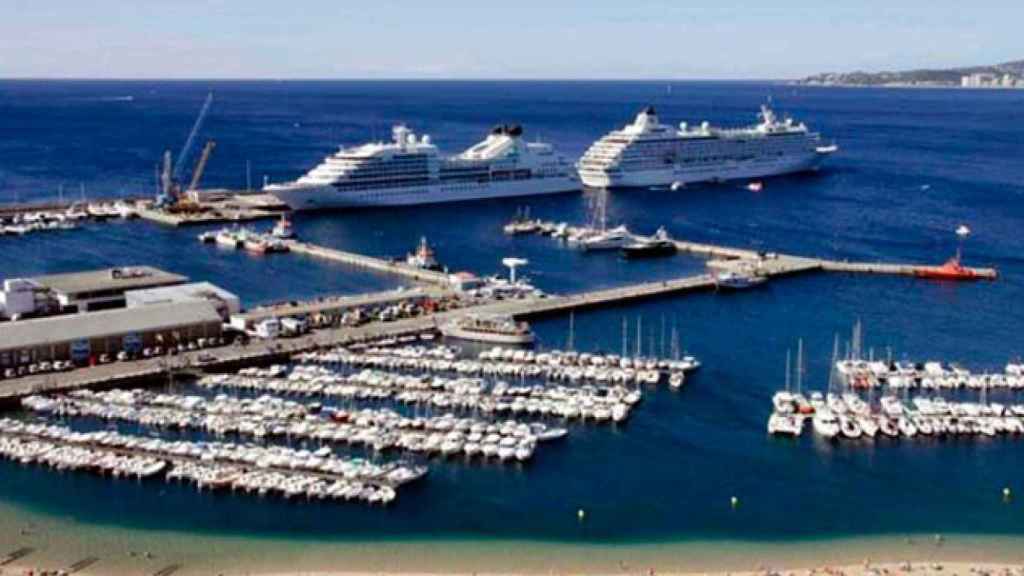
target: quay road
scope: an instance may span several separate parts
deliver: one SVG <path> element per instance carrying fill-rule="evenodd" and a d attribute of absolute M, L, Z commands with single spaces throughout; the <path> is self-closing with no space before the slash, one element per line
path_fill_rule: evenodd
<path fill-rule="evenodd" d="M 20 398 L 30 394 L 59 392 L 84 387 L 98 388 L 147 384 L 162 381 L 177 374 L 185 375 L 205 371 L 236 369 L 243 366 L 286 361 L 292 354 L 340 345 L 430 331 L 454 317 L 469 312 L 484 314 L 504 314 L 525 318 L 678 293 L 709 290 L 715 287 L 715 278 L 707 273 L 677 279 L 651 282 L 568 295 L 485 302 L 477 305 L 427 316 L 402 319 L 391 322 L 374 322 L 357 327 L 341 327 L 319 330 L 294 338 L 283 338 L 271 341 L 253 340 L 248 345 L 234 344 L 223 347 L 182 353 L 178 355 L 122 362 L 77 369 L 69 372 L 34 375 L 0 382 L 0 404 L 15 405 Z M 780 258 L 765 262 L 762 272 L 770 276 L 794 273 L 820 268 L 820 264 L 815 260 Z M 200 362 L 200 355 L 215 357 L 215 362 Z"/>
<path fill-rule="evenodd" d="M 326 297 L 292 304 L 280 304 L 264 306 L 253 308 L 234 316 L 244 320 L 247 325 L 255 324 L 267 318 L 291 316 L 313 315 L 319 313 L 332 313 L 360 307 L 385 305 L 419 297 L 431 298 L 437 300 L 453 294 L 450 290 L 443 289 L 439 287 L 417 287 L 412 289 L 400 290 L 393 290 L 349 296 Z"/>

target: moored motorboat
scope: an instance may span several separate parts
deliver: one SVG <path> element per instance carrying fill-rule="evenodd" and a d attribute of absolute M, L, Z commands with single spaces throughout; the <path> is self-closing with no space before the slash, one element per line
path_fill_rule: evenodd
<path fill-rule="evenodd" d="M 662 226 L 651 238 L 638 239 L 622 247 L 621 251 L 623 256 L 628 259 L 633 259 L 674 255 L 677 251 L 676 243 L 669 237 L 665 229 Z"/>
<path fill-rule="evenodd" d="M 763 276 L 738 272 L 725 272 L 716 275 L 714 279 L 717 288 L 724 290 L 740 290 L 752 288 L 762 285 L 768 280 Z"/>
<path fill-rule="evenodd" d="M 504 316 L 468 314 L 454 319 L 440 326 L 439 330 L 445 337 L 480 342 L 516 345 L 528 345 L 534 342 L 535 336 L 527 323 L 515 321 L 512 317 Z"/>

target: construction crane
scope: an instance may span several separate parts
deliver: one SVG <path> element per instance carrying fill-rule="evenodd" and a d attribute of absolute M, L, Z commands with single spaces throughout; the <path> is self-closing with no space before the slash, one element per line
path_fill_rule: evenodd
<path fill-rule="evenodd" d="M 196 190 L 200 180 L 204 172 L 210 156 L 216 146 L 216 142 L 213 140 L 209 140 L 205 145 L 194 169 L 190 183 L 187 189 L 189 191 Z"/>
<path fill-rule="evenodd" d="M 207 95 L 199 114 L 181 150 L 178 155 L 174 168 L 173 175 L 176 181 L 180 181 L 184 167 L 187 161 L 195 140 L 209 110 L 213 100 L 212 92 Z"/>
<path fill-rule="evenodd" d="M 180 202 L 182 171 L 188 159 L 192 148 L 213 101 L 213 95 L 211 91 L 207 96 L 183 146 L 172 166 L 172 158 L 170 150 L 165 151 L 163 159 L 163 165 L 160 178 L 162 190 L 156 201 L 158 206 L 165 206 L 174 205 Z M 198 174 L 194 174 L 189 189 L 193 189 L 201 176 L 213 147 L 212 140 L 204 149 L 202 157 L 196 167 Z"/>

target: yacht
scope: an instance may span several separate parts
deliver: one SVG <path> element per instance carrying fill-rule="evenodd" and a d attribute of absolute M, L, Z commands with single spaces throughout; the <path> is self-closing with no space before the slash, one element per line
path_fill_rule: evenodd
<path fill-rule="evenodd" d="M 834 413 L 827 409 L 816 411 L 812 419 L 813 426 L 816 433 L 828 439 L 835 438 L 840 432 L 840 424 L 838 419 Z"/>
<path fill-rule="evenodd" d="M 527 196 L 573 191 L 579 188 L 572 166 L 547 143 L 524 141 L 522 128 L 516 124 L 495 127 L 485 139 L 457 155 L 449 157 L 442 156 L 428 135 L 418 136 L 403 124 L 393 127 L 392 142 L 375 142 L 349 148 L 342 147 L 300 178 L 292 182 L 266 185 L 263 191 L 273 195 L 294 210 L 309 210 L 335 208 L 412 205 L 493 198 Z"/>
<path fill-rule="evenodd" d="M 855 417 L 846 415 L 839 416 L 840 429 L 844 437 L 851 439 L 856 439 L 861 437 L 863 433 L 862 430 Z"/>
<path fill-rule="evenodd" d="M 729 129 L 711 126 L 707 121 L 694 128 L 683 122 L 677 127 L 661 124 L 653 107 L 649 106 L 640 112 L 632 123 L 599 139 L 584 154 L 577 165 L 582 183 L 589 187 L 603 188 L 622 187 L 670 187 L 673 191 L 683 188 L 686 183 L 756 178 L 815 170 L 824 158 L 838 150 L 834 145 L 824 145 L 821 136 L 789 118 L 779 119 L 769 107 L 761 106 L 760 123 L 748 127 Z"/>
<path fill-rule="evenodd" d="M 668 235 L 665 229 L 662 226 L 652 237 L 637 240 L 623 247 L 621 251 L 623 256 L 628 259 L 634 259 L 674 255 L 677 251 L 677 245 Z"/>
<path fill-rule="evenodd" d="M 866 437 L 874 438 L 879 430 L 879 425 L 872 415 L 860 415 L 855 419 L 858 425 Z"/>
<path fill-rule="evenodd" d="M 578 244 L 579 248 L 588 252 L 593 251 L 620 250 L 633 243 L 633 236 L 624 225 L 620 226 L 595 233 L 580 240 Z"/>
<path fill-rule="evenodd" d="M 767 282 L 767 278 L 760 275 L 729 271 L 717 274 L 714 279 L 717 288 L 725 290 L 741 290 L 758 287 Z"/>
<path fill-rule="evenodd" d="M 518 322 L 507 316 L 486 316 L 474 314 L 470 314 L 453 319 L 447 323 L 440 326 L 439 331 L 446 337 L 471 341 L 501 344 L 522 345 L 532 344 L 536 337 L 526 322 Z"/>
<path fill-rule="evenodd" d="M 768 433 L 775 435 L 781 435 L 798 436 L 802 433 L 803 425 L 803 419 L 799 416 L 780 414 L 775 413 L 769 417 L 768 426 Z"/>

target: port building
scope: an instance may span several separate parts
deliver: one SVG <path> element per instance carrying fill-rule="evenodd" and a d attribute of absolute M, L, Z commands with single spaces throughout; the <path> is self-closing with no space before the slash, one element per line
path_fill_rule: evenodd
<path fill-rule="evenodd" d="M 129 291 L 125 293 L 126 307 L 131 308 L 176 302 L 197 301 L 206 301 L 211 303 L 226 323 L 232 315 L 241 313 L 241 302 L 238 296 L 209 282 L 198 282 L 162 287 Z"/>
<path fill-rule="evenodd" d="M 147 266 L 134 266 L 41 276 L 28 279 L 34 284 L 50 291 L 58 303 L 61 312 L 83 312 L 122 307 L 126 306 L 125 293 L 129 291 L 185 284 L 189 278 Z"/>
<path fill-rule="evenodd" d="M 5 323 L 0 328 L 0 367 L 10 367 L 47 361 L 70 360 L 80 364 L 94 363 L 104 354 L 112 358 L 121 351 L 137 354 L 147 347 L 168 346 L 221 336 L 222 330 L 222 317 L 213 303 L 205 300 L 185 300 L 187 301 L 158 303 L 146 306 L 97 311 L 84 314 L 61 315 L 44 318 Z"/>

